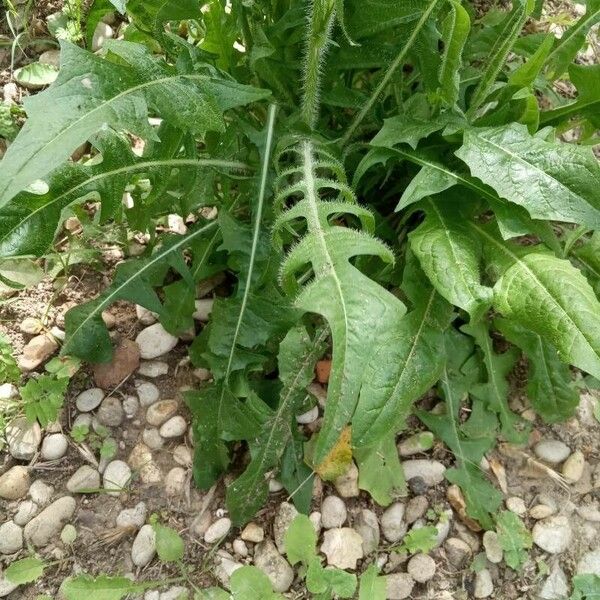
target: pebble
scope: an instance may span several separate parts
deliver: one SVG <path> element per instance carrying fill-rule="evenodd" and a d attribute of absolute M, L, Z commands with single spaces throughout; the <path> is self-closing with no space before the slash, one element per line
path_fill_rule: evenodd
<path fill-rule="evenodd" d="M 536 523 L 532 531 L 533 542 L 543 550 L 551 554 L 557 554 L 566 550 L 570 543 L 572 538 L 572 530 L 568 518 L 564 516 L 554 516 Z"/>
<path fill-rule="evenodd" d="M 584 553 L 577 562 L 576 571 L 577 575 L 586 574 L 592 574 L 600 576 L 600 548 Z"/>
<path fill-rule="evenodd" d="M 145 502 L 139 502 L 135 507 L 123 509 L 117 516 L 116 521 L 116 525 L 119 527 L 132 527 L 139 529 L 144 525 L 147 515 L 147 507 Z"/>
<path fill-rule="evenodd" d="M 161 448 L 164 444 L 164 439 L 160 435 L 158 428 L 145 428 L 142 433 L 142 437 L 143 441 L 147 446 L 153 450 L 157 450 Z"/>
<path fill-rule="evenodd" d="M 156 323 L 147 327 L 140 332 L 136 338 L 136 342 L 140 349 L 140 356 L 144 359 L 154 359 L 172 350 L 177 344 L 178 338 L 167 332 L 160 323 Z"/>
<path fill-rule="evenodd" d="M 470 546 L 460 538 L 452 537 L 446 540 L 444 544 L 444 549 L 448 560 L 456 569 L 460 569 L 464 568 L 472 553 Z"/>
<path fill-rule="evenodd" d="M 575 483 L 579 481 L 583 475 L 586 463 L 584 455 L 581 451 L 577 450 L 570 455 L 565 462 L 562 468 L 562 474 L 569 483 Z"/>
<path fill-rule="evenodd" d="M 104 43 L 107 39 L 111 39 L 114 35 L 113 29 L 107 24 L 102 21 L 100 21 L 94 30 L 92 41 L 92 51 L 95 52 L 101 49 Z"/>
<path fill-rule="evenodd" d="M 159 430 L 161 437 L 168 439 L 176 438 L 184 435 L 187 429 L 187 424 L 184 418 L 178 415 L 171 418 L 162 425 Z"/>
<path fill-rule="evenodd" d="M 235 553 L 239 556 L 244 557 L 248 556 L 249 552 L 246 544 L 243 540 L 239 539 L 234 540 L 232 546 Z"/>
<path fill-rule="evenodd" d="M 128 458 L 128 463 L 130 467 L 139 472 L 140 478 L 143 483 L 149 485 L 159 483 L 162 479 L 162 472 L 155 462 L 150 448 L 143 443 L 138 443 L 132 450 Z"/>
<path fill-rule="evenodd" d="M 31 485 L 29 489 L 29 494 L 32 500 L 39 506 L 43 506 L 47 505 L 50 501 L 54 492 L 54 488 L 50 485 L 45 483 L 41 480 L 35 480 Z"/>
<path fill-rule="evenodd" d="M 285 544 L 284 540 L 286 531 L 291 523 L 298 514 L 298 512 L 294 506 L 287 502 L 282 502 L 274 519 L 273 526 L 273 535 L 276 546 L 280 553 L 285 554 Z"/>
<path fill-rule="evenodd" d="M 146 420 L 148 424 L 155 427 L 159 427 L 169 419 L 177 412 L 178 406 L 177 400 L 162 400 L 151 405 L 146 412 Z"/>
<path fill-rule="evenodd" d="M 219 581 L 225 588 L 229 589 L 230 585 L 230 577 L 235 571 L 243 566 L 242 564 L 234 560 L 233 556 L 223 550 L 219 550 L 215 556 L 214 565 L 214 574 Z"/>
<path fill-rule="evenodd" d="M 101 388 L 95 387 L 96 388 L 91 388 L 82 392 L 76 397 L 75 401 L 77 409 L 81 412 L 89 412 L 96 409 L 100 404 L 104 398 L 105 394 Z"/>
<path fill-rule="evenodd" d="M 204 542 L 211 544 L 215 543 L 228 534 L 232 526 L 232 521 L 228 518 L 224 517 L 219 519 L 209 526 L 204 535 Z"/>
<path fill-rule="evenodd" d="M 123 400 L 122 404 L 123 410 L 127 418 L 130 419 L 134 418 L 137 413 L 139 409 L 139 402 L 137 396 L 129 395 Z"/>
<path fill-rule="evenodd" d="M 8 500 L 16 500 L 25 496 L 29 490 L 30 482 L 29 470 L 25 467 L 17 464 L 0 476 L 0 498 Z"/>
<path fill-rule="evenodd" d="M 41 455 L 44 460 L 57 460 L 66 454 L 69 443 L 66 436 L 61 433 L 54 433 L 51 435 L 47 435 L 42 443 L 42 448 Z"/>
<path fill-rule="evenodd" d="M 191 467 L 193 460 L 193 453 L 191 449 L 184 445 L 179 445 L 174 449 L 173 454 L 173 458 L 175 462 L 181 466 L 186 467 Z"/>
<path fill-rule="evenodd" d="M 136 305 L 135 309 L 136 311 L 136 315 L 139 321 L 144 325 L 151 325 L 157 322 L 158 314 L 151 311 L 140 305 Z"/>
<path fill-rule="evenodd" d="M 89 493 L 100 489 L 100 475 L 98 471 L 89 465 L 83 465 L 77 469 L 69 479 L 66 485 L 67 490 L 72 493 Z"/>
<path fill-rule="evenodd" d="M 52 538 L 58 535 L 63 527 L 72 517 L 76 508 L 76 501 L 68 495 L 58 499 L 48 506 L 35 517 L 25 525 L 24 532 L 25 540 L 29 543 L 36 547 L 42 547 L 48 544 Z"/>
<path fill-rule="evenodd" d="M 450 531 L 451 526 L 453 517 L 453 513 L 451 509 L 447 509 L 441 513 L 440 517 L 435 526 L 438 532 L 436 538 L 438 547 L 444 542 L 448 535 Z"/>
<path fill-rule="evenodd" d="M 18 397 L 19 393 L 17 388 L 14 384 L 10 383 L 5 383 L 0 385 L 0 400 L 7 400 Z"/>
<path fill-rule="evenodd" d="M 189 597 L 187 588 L 180 586 L 175 586 L 164 592 L 160 593 L 160 600 L 184 600 Z"/>
<path fill-rule="evenodd" d="M 39 509 L 36 503 L 31 500 L 25 500 L 19 504 L 17 511 L 13 518 L 14 521 L 17 525 L 22 526 L 26 525 L 37 513 Z"/>
<path fill-rule="evenodd" d="M 212 311 L 214 303 L 214 299 L 210 298 L 205 299 L 200 299 L 195 301 L 195 311 L 193 314 L 193 318 L 202 322 L 207 322 Z"/>
<path fill-rule="evenodd" d="M 254 543 L 261 543 L 264 539 L 264 532 L 263 528 L 254 522 L 249 522 L 246 526 L 241 533 L 241 538 L 242 540 Z"/>
<path fill-rule="evenodd" d="M 107 396 L 102 402 L 97 412 L 97 420 L 103 425 L 109 427 L 118 427 L 123 422 L 124 416 L 124 411 L 120 400 L 113 396 Z"/>
<path fill-rule="evenodd" d="M 567 577 L 559 564 L 555 564 L 551 570 L 549 575 L 540 588 L 540 592 L 539 596 L 540 600 L 562 600 L 568 597 L 569 593 L 569 587 Z"/>
<path fill-rule="evenodd" d="M 85 427 L 89 430 L 92 426 L 93 416 L 88 413 L 83 413 L 78 415 L 77 415 L 72 424 L 72 430 L 76 428 L 81 428 Z"/>
<path fill-rule="evenodd" d="M 143 567 L 149 564 L 154 557 L 156 552 L 156 541 L 154 529 L 149 523 L 141 527 L 134 540 L 131 550 L 131 558 L 135 566 L 139 567 Z"/>
<path fill-rule="evenodd" d="M 405 510 L 404 519 L 407 524 L 411 524 L 424 516 L 428 509 L 429 503 L 426 497 L 421 495 L 411 498 L 407 504 Z"/>
<path fill-rule="evenodd" d="M 40 319 L 33 317 L 27 317 L 20 323 L 19 327 L 20 331 L 26 334 L 31 335 L 36 335 L 40 333 L 43 329 L 43 325 Z M 40 57 L 39 61 L 41 62 L 41 56 L 46 53 L 43 53 Z"/>
<path fill-rule="evenodd" d="M 433 447 L 434 439 L 434 435 L 430 432 L 426 431 L 412 435 L 398 444 L 398 450 L 401 457 L 411 456 L 429 450 Z"/>
<path fill-rule="evenodd" d="M 294 578 L 294 571 L 285 559 L 279 553 L 275 545 L 269 540 L 265 540 L 256 546 L 254 554 L 254 564 L 269 577 L 274 591 L 281 593 L 286 592 L 290 587 Z"/>
<path fill-rule="evenodd" d="M 13 592 L 18 586 L 18 584 L 14 584 L 10 582 L 6 579 L 0 576 L 0 598 L 4 598 Z"/>
<path fill-rule="evenodd" d="M 182 496 L 185 490 L 186 476 L 186 470 L 181 467 L 173 467 L 167 474 L 165 478 L 165 492 L 167 496 L 171 497 Z"/>
<path fill-rule="evenodd" d="M 435 574 L 436 568 L 435 560 L 426 554 L 417 554 L 409 560 L 407 567 L 407 573 L 416 581 L 420 583 L 424 583 L 432 579 Z"/>
<path fill-rule="evenodd" d="M 157 378 L 165 375 L 168 373 L 169 367 L 167 363 L 160 361 L 142 361 L 137 372 L 141 375 L 152 378 Z"/>
<path fill-rule="evenodd" d="M 357 466 L 352 462 L 345 473 L 334 480 L 334 485 L 338 494 L 344 498 L 358 497 L 359 493 L 358 480 L 359 474 Z"/>
<path fill-rule="evenodd" d="M 40 426 L 37 422 L 29 423 L 25 417 L 20 417 L 11 421 L 9 425 L 6 427 L 5 434 L 10 454 L 17 460 L 31 460 L 37 451 L 42 439 L 42 434 Z"/>
<path fill-rule="evenodd" d="M 195 378 L 196 378 L 200 381 L 208 381 L 212 379 L 212 375 L 210 371 L 208 369 L 199 367 L 193 370 L 193 374 Z"/>
<path fill-rule="evenodd" d="M 380 521 L 383 534 L 386 539 L 391 542 L 397 542 L 404 536 L 407 530 L 407 527 L 403 520 L 405 509 L 405 504 L 398 502 L 396 502 L 386 509 L 382 515 Z"/>
<path fill-rule="evenodd" d="M 34 369 L 51 356 L 58 348 L 58 344 L 54 337 L 49 334 L 38 335 L 31 339 L 23 349 L 22 354 L 18 362 L 20 368 L 24 371 L 30 371 Z"/>
<path fill-rule="evenodd" d="M 569 446 L 558 440 L 541 440 L 534 448 L 534 452 L 538 458 L 550 464 L 557 464 L 561 463 L 567 459 L 571 452 Z"/>
<path fill-rule="evenodd" d="M 14 523 L 14 521 L 8 521 L 0 526 L 0 554 L 14 554 L 23 548 L 23 531 L 21 527 Z"/>
<path fill-rule="evenodd" d="M 319 408 L 317 404 L 313 408 L 306 412 L 296 416 L 296 422 L 299 424 L 310 424 L 314 422 L 318 418 L 319 414 Z"/>
<path fill-rule="evenodd" d="M 523 516 L 527 513 L 527 509 L 524 501 L 522 498 L 515 496 L 509 497 L 506 501 L 506 505 L 509 510 L 519 516 Z"/>
<path fill-rule="evenodd" d="M 320 512 L 318 511 L 314 511 L 310 513 L 309 518 L 317 534 L 320 534 L 322 527 L 322 516 Z"/>
<path fill-rule="evenodd" d="M 110 490 L 108 493 L 113 496 L 118 496 L 121 491 L 127 486 L 131 478 L 131 470 L 127 463 L 120 460 L 114 460 L 108 464 L 103 474 L 103 486 L 105 490 Z"/>
<path fill-rule="evenodd" d="M 476 573 L 475 577 L 474 592 L 474 598 L 485 598 L 489 597 L 492 593 L 494 589 L 492 578 L 489 570 L 485 568 Z"/>
<path fill-rule="evenodd" d="M 501 562 L 503 558 L 503 551 L 497 534 L 495 531 L 487 530 L 483 536 L 483 546 L 484 546 L 487 559 L 492 563 L 496 564 Z"/>
<path fill-rule="evenodd" d="M 402 464 L 407 481 L 417 477 L 421 477 L 429 488 L 440 483 L 444 480 L 444 475 L 446 468 L 442 463 L 432 460 L 417 459 L 405 461 Z"/>
<path fill-rule="evenodd" d="M 327 496 L 323 501 L 321 507 L 321 518 L 322 526 L 326 529 L 341 527 L 347 519 L 347 511 L 343 500 L 336 496 Z"/>
<path fill-rule="evenodd" d="M 411 576 L 407 573 L 397 573 L 386 576 L 386 598 L 389 600 L 403 600 L 410 597 L 415 583 Z"/>
<path fill-rule="evenodd" d="M 193 535 L 199 538 L 203 539 L 205 533 L 211 524 L 212 520 L 210 512 L 208 510 L 204 510 L 199 513 L 193 520 L 190 525 L 190 529 Z"/>
<path fill-rule="evenodd" d="M 380 535 L 379 524 L 376 513 L 368 509 L 361 509 L 355 519 L 353 527 L 362 538 L 363 555 L 368 555 L 377 550 L 380 540 Z"/>
<path fill-rule="evenodd" d="M 554 514 L 555 510 L 553 507 L 543 504 L 539 504 L 534 506 L 529 510 L 529 514 L 531 518 L 538 520 L 544 519 Z"/>
<path fill-rule="evenodd" d="M 160 392 L 157 386 L 150 382 L 136 380 L 135 384 L 136 392 L 142 407 L 147 408 L 159 400 L 160 396 Z"/>
<path fill-rule="evenodd" d="M 328 565 L 337 567 L 341 569 L 355 569 L 357 561 L 363 558 L 362 538 L 354 529 L 346 527 L 340 528 L 330 529 L 324 532 L 323 537 L 323 542 L 320 547 L 320 551 L 326 555 Z"/>
<path fill-rule="evenodd" d="M 275 478 L 271 478 L 268 483 L 269 491 L 271 493 L 277 493 L 283 489 L 283 484 Z"/>
<path fill-rule="evenodd" d="M 114 350 L 111 362 L 95 364 L 93 368 L 94 380 L 98 387 L 111 390 L 115 388 L 138 368 L 140 360 L 140 350 L 136 343 L 127 339 L 123 339 Z"/>

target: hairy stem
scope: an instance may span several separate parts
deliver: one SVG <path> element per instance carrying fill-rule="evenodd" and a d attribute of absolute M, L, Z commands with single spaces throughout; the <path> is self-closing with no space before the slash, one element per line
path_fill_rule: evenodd
<path fill-rule="evenodd" d="M 331 34 L 335 12 L 334 4 L 329 0 L 313 0 L 311 4 L 308 27 L 304 70 L 303 99 L 301 109 L 302 118 L 309 127 L 313 128 L 318 117 L 321 67 Z"/>
<path fill-rule="evenodd" d="M 411 48 L 432 12 L 440 0 L 432 0 L 429 5 L 420 18 L 404 46 L 388 68 L 380 82 L 354 119 L 351 123 L 341 140 L 341 146 L 346 145 L 350 140 L 363 120 L 388 84 L 398 67 L 402 65 L 410 48 Z"/>

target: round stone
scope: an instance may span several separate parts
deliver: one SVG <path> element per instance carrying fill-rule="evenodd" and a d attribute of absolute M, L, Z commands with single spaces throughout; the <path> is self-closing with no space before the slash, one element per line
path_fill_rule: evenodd
<path fill-rule="evenodd" d="M 159 432 L 162 437 L 167 439 L 176 438 L 184 435 L 187 429 L 187 424 L 185 420 L 182 416 L 174 416 L 164 423 L 160 428 Z"/>
<path fill-rule="evenodd" d="M 89 412 L 96 409 L 101 403 L 104 398 L 104 391 L 100 388 L 91 388 L 80 393 L 75 400 L 77 409 L 81 412 Z"/>
<path fill-rule="evenodd" d="M 231 528 L 232 524 L 230 518 L 223 518 L 219 519 L 209 526 L 204 535 L 204 542 L 211 544 L 215 543 L 228 534 Z"/>
<path fill-rule="evenodd" d="M 0 526 L 0 554 L 12 554 L 21 550 L 23 543 L 23 529 L 12 521 L 8 521 Z"/>
<path fill-rule="evenodd" d="M 436 570 L 436 565 L 434 560 L 429 555 L 423 554 L 417 554 L 409 560 L 407 567 L 407 571 L 412 577 L 416 581 L 423 584 L 433 578 Z"/>
<path fill-rule="evenodd" d="M 117 427 L 122 423 L 124 416 L 124 411 L 120 400 L 113 396 L 107 396 L 102 402 L 98 410 L 97 415 L 98 421 L 103 425 L 109 427 Z"/>
<path fill-rule="evenodd" d="M 144 359 L 154 359 L 172 350 L 177 344 L 178 338 L 167 332 L 160 323 L 156 323 L 147 327 L 140 332 L 136 338 L 136 342 L 140 349 L 140 356 Z"/>
<path fill-rule="evenodd" d="M 532 535 L 534 543 L 543 550 L 551 554 L 557 554 L 566 550 L 571 542 L 572 536 L 572 530 L 568 518 L 564 516 L 554 516 L 537 522 L 532 531 Z"/>
<path fill-rule="evenodd" d="M 328 496 L 322 501 L 321 514 L 322 526 L 326 529 L 341 527 L 347 519 L 347 510 L 343 501 L 338 496 Z"/>
<path fill-rule="evenodd" d="M 108 464 L 103 474 L 103 481 L 104 489 L 107 490 L 110 495 L 118 495 L 128 484 L 131 478 L 131 470 L 127 463 L 120 460 L 114 460 Z"/>
<path fill-rule="evenodd" d="M 156 427 L 158 427 L 164 423 L 174 415 L 178 408 L 178 404 L 176 400 L 162 400 L 151 405 L 146 412 L 146 420 L 149 425 Z"/>
<path fill-rule="evenodd" d="M 397 542 L 403 537 L 407 530 L 407 527 L 403 520 L 405 508 L 404 504 L 397 502 L 386 509 L 383 514 L 380 521 L 383 534 L 388 541 L 393 542 Z"/>
<path fill-rule="evenodd" d="M 68 447 L 68 441 L 65 435 L 59 433 L 46 436 L 43 441 L 41 451 L 41 457 L 45 460 L 57 460 L 61 458 L 66 454 Z"/>
<path fill-rule="evenodd" d="M 158 387 L 151 382 L 141 381 L 136 381 L 135 384 L 136 390 L 141 406 L 146 408 L 158 401 L 160 397 L 160 393 Z"/>
<path fill-rule="evenodd" d="M 156 541 L 154 529 L 151 524 L 145 524 L 139 531 L 132 545 L 131 554 L 132 561 L 136 567 L 143 567 L 149 564 L 156 552 Z"/>
<path fill-rule="evenodd" d="M 14 516 L 13 520 L 17 525 L 22 526 L 26 525 L 37 513 L 39 509 L 36 503 L 31 500 L 25 500 L 19 504 L 17 512 Z"/>
<path fill-rule="evenodd" d="M 21 465 L 16 465 L 0 476 L 0 498 L 8 500 L 15 500 L 21 498 L 27 494 L 30 484 L 30 476 L 27 468 Z"/>
<path fill-rule="evenodd" d="M 93 493 L 99 490 L 100 486 L 100 473 L 89 465 L 81 465 L 69 479 L 66 485 L 68 491 L 72 493 Z"/>
<path fill-rule="evenodd" d="M 534 451 L 537 457 L 550 464 L 557 464 L 561 463 L 567 459 L 571 452 L 569 446 L 558 440 L 542 440 L 534 447 Z"/>

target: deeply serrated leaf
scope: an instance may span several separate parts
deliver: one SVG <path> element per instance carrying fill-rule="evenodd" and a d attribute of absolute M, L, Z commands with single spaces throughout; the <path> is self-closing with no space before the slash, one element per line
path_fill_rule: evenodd
<path fill-rule="evenodd" d="M 532 539 L 531 535 L 519 517 L 511 511 L 501 511 L 497 517 L 496 524 L 498 540 L 504 552 L 504 560 L 508 566 L 515 570 L 519 570 L 528 557 L 527 550 L 532 547 Z"/>
<path fill-rule="evenodd" d="M 524 125 L 514 124 L 507 126 L 493 128 L 473 129 L 465 131 L 463 146 L 455 154 L 469 166 L 472 174 L 494 189 L 502 197 L 525 208 L 533 218 L 564 221 L 585 225 L 593 229 L 600 228 L 600 198 L 598 191 L 600 184 L 600 165 L 590 149 L 568 144 L 544 141 L 540 136 L 531 136 Z"/>

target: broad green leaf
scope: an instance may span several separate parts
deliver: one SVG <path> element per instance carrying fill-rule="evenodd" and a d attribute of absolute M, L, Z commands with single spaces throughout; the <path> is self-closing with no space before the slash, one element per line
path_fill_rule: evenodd
<path fill-rule="evenodd" d="M 185 549 L 185 545 L 181 536 L 173 529 L 154 522 L 153 526 L 156 542 L 156 548 L 159 559 L 164 562 L 177 562 L 183 559 Z"/>
<path fill-rule="evenodd" d="M 438 531 L 436 527 L 429 525 L 413 529 L 404 536 L 398 550 L 408 552 L 409 554 L 422 553 L 427 553 L 429 552 L 438 545 Z"/>
<path fill-rule="evenodd" d="M 28 557 L 11 563 L 4 571 L 4 576 L 11 584 L 21 585 L 32 582 L 38 579 L 42 576 L 47 565 L 45 561 L 35 557 Z"/>
<path fill-rule="evenodd" d="M 359 488 L 368 492 L 376 503 L 382 506 L 388 506 L 395 499 L 400 496 L 405 496 L 407 492 L 406 483 L 403 470 L 399 460 L 394 434 L 387 434 L 379 443 L 373 446 L 356 449 L 355 454 L 359 472 Z"/>
<path fill-rule="evenodd" d="M 348 573 L 338 568 L 333 567 L 327 568 L 323 568 L 318 557 L 315 556 L 310 562 L 308 568 L 306 576 L 306 584 L 308 591 L 314 594 L 320 594 L 319 598 L 332 598 L 334 594 L 340 598 L 352 598 L 356 589 L 357 583 L 356 575 Z"/>
<path fill-rule="evenodd" d="M 281 595 L 273 592 L 271 581 L 264 572 L 253 566 L 243 566 L 235 571 L 231 576 L 231 580 L 230 584 L 233 600 L 273 600 L 282 599 Z"/>
<path fill-rule="evenodd" d="M 379 576 L 377 566 L 372 563 L 360 577 L 359 582 L 359 596 L 358 600 L 386 600 L 386 578 Z"/>
<path fill-rule="evenodd" d="M 545 125 L 557 125 L 577 116 L 585 118 L 596 128 L 600 127 L 600 64 L 586 65 L 571 64 L 569 68 L 569 78 L 577 89 L 578 95 L 576 100 L 554 109 L 542 112 L 540 116 L 540 124 Z"/>
<path fill-rule="evenodd" d="M 16 82 L 27 88 L 34 89 L 38 89 L 49 85 L 55 81 L 59 72 L 55 67 L 48 64 L 33 62 L 19 68 L 14 71 L 13 76 Z"/>
<path fill-rule="evenodd" d="M 352 462 L 351 429 L 348 425 L 342 431 L 338 439 L 329 452 L 321 462 L 316 462 L 315 457 L 315 449 L 317 445 L 320 433 L 315 433 L 305 445 L 305 460 L 324 481 L 332 481 L 346 473 Z"/>
<path fill-rule="evenodd" d="M 574 587 L 572 597 L 571 595 L 570 600 L 600 600 L 600 576 L 592 574 L 581 574 L 574 576 L 572 582 Z"/>
<path fill-rule="evenodd" d="M 517 250 L 500 242 L 480 227 L 473 224 L 474 228 L 481 234 L 494 251 L 511 264 L 494 286 L 494 307 L 505 317 L 536 333 L 557 349 L 561 359 L 587 372 L 600 379 L 600 304 L 587 280 L 570 262 L 542 252 L 531 252 L 523 256 L 517 255 Z"/>
<path fill-rule="evenodd" d="M 458 98 L 460 79 L 460 71 L 464 46 L 470 31 L 470 18 L 468 13 L 458 0 L 449 0 L 450 10 L 442 24 L 442 38 L 444 42 L 444 51 L 439 75 L 440 87 L 440 94 L 445 103 L 451 106 L 455 104 Z"/>
<path fill-rule="evenodd" d="M 528 396 L 535 410 L 546 422 L 551 423 L 565 420 L 572 417 L 579 402 L 579 395 L 573 384 L 572 377 L 569 367 L 561 361 L 555 348 L 546 342 L 537 334 L 513 321 L 505 319 L 496 319 L 493 324 L 504 336 L 508 340 L 523 350 L 529 362 L 527 389 Z"/>
<path fill-rule="evenodd" d="M 344 4 L 346 25 L 351 36 L 355 39 L 359 39 L 387 29 L 411 23 L 418 20 L 423 10 L 423 3 L 406 0 L 390 2 L 386 0 L 345 0 Z"/>
<path fill-rule="evenodd" d="M 473 320 L 479 318 L 490 306 L 492 294 L 491 289 L 481 284 L 481 274 L 480 269 L 481 251 L 479 242 L 472 234 L 461 215 L 451 206 L 447 208 L 443 203 L 428 199 L 423 206 L 426 212 L 425 221 L 416 229 L 409 234 L 411 250 L 419 260 L 422 268 L 438 293 L 451 303 L 467 311 Z"/>
<path fill-rule="evenodd" d="M 303 218 L 308 224 L 308 232 L 290 252 L 282 265 L 281 278 L 284 289 L 289 293 L 296 295 L 295 305 L 303 311 L 322 315 L 330 327 L 333 343 L 332 369 L 328 385 L 328 394 L 323 423 L 315 450 L 314 463 L 318 465 L 324 460 L 351 419 L 356 407 L 360 388 L 364 381 L 365 357 L 371 355 L 379 345 L 384 332 L 394 328 L 407 310 L 398 299 L 351 264 L 350 258 L 363 255 L 377 256 L 390 265 L 395 259 L 388 248 L 369 234 L 373 229 L 373 216 L 357 204 L 353 193 L 346 183 L 341 166 L 325 151 L 317 148 L 312 141 L 304 140 L 295 149 L 301 163 L 286 172 L 300 176 L 300 181 L 291 184 L 279 192 L 276 201 L 280 206 L 291 194 L 301 193 L 301 199 L 277 218 L 276 231 Z M 329 217 L 337 213 L 356 215 L 367 232 L 329 224 Z M 316 277 L 301 289 L 295 277 L 306 270 L 310 265 Z M 333 186 L 344 200 L 324 202 L 320 196 L 323 190 L 330 190 Z M 319 175 L 325 168 L 337 175 L 336 181 Z"/>
<path fill-rule="evenodd" d="M 590 239 L 574 250 L 572 254 L 576 265 L 583 267 L 583 271 L 593 286 L 597 294 L 600 294 L 600 232 L 594 232 Z"/>
<path fill-rule="evenodd" d="M 520 570 L 522 566 L 529 556 L 527 550 L 532 547 L 532 539 L 531 535 L 519 517 L 511 511 L 501 511 L 498 516 L 496 522 L 496 527 L 499 541 L 504 553 L 504 562 L 511 568 L 515 570 Z"/>
<path fill-rule="evenodd" d="M 227 492 L 227 504 L 231 517 L 236 524 L 243 523 L 254 515 L 264 503 L 268 495 L 268 485 L 266 474 L 277 466 L 293 434 L 295 416 L 306 395 L 306 388 L 313 379 L 315 362 L 322 356 L 325 349 L 325 342 L 328 332 L 325 328 L 321 329 L 312 340 L 304 327 L 299 326 L 290 330 L 280 345 L 278 358 L 279 368 L 279 377 L 283 385 L 277 407 L 268 417 L 258 438 L 252 445 L 253 449 L 252 460 L 242 475 L 229 486 Z"/>
<path fill-rule="evenodd" d="M 215 587 L 211 587 L 197 591 L 194 596 L 194 600 L 231 600 L 231 595 L 223 589 Z"/>
<path fill-rule="evenodd" d="M 397 325 L 381 335 L 378 348 L 367 362 L 365 377 L 352 427 L 353 442 L 356 447 L 366 447 L 375 445 L 389 433 L 394 434 L 403 427 L 414 402 L 428 390 L 438 380 L 443 367 L 444 358 L 439 349 L 443 339 L 442 335 L 452 319 L 452 307 L 425 281 L 425 277 L 416 260 L 411 253 L 404 272 L 403 288 L 414 308 Z"/>
<path fill-rule="evenodd" d="M 301 439 L 293 439 L 286 447 L 281 462 L 281 468 L 278 477 L 298 511 L 304 514 L 308 514 L 312 503 L 314 478 L 314 472 L 306 463 L 304 455 L 304 445 Z"/>
<path fill-rule="evenodd" d="M 85 574 L 69 578 L 63 581 L 61 587 L 61 591 L 67 600 L 122 600 L 128 595 L 143 592 L 144 587 L 124 577 L 112 577 L 105 575 L 101 575 L 96 578 Z"/>
<path fill-rule="evenodd" d="M 300 562 L 308 565 L 312 558 L 316 556 L 316 552 L 315 548 L 317 541 L 317 535 L 313 525 L 309 518 L 305 515 L 300 514 L 296 516 L 288 528 L 285 535 L 285 547 L 288 560 L 292 566 Z"/>
<path fill-rule="evenodd" d="M 538 136 L 530 136 L 525 126 L 514 124 L 502 127 L 465 130 L 463 146 L 455 153 L 469 166 L 472 174 L 494 189 L 501 197 L 525 208 L 534 219 L 565 221 L 585 225 L 591 229 L 600 228 L 600 197 L 597 191 L 600 186 L 600 166 L 591 149 L 569 144 L 549 142 Z"/>
<path fill-rule="evenodd" d="M 0 295 L 7 293 L 13 293 L 15 289 L 21 289 L 35 286 L 42 280 L 44 275 L 42 270 L 36 262 L 26 257 L 14 257 L 12 258 L 0 259 Z"/>
<path fill-rule="evenodd" d="M 466 400 L 468 393 L 479 378 L 479 372 L 475 364 L 471 361 L 473 346 L 471 339 L 455 330 L 450 330 L 443 339 L 447 361 L 438 386 L 446 404 L 446 414 L 436 415 L 420 410 L 416 414 L 425 425 L 450 448 L 456 458 L 456 465 L 445 472 L 445 478 L 461 487 L 467 504 L 467 514 L 486 528 L 490 528 L 493 523 L 492 516 L 501 503 L 502 495 L 489 482 L 479 466 L 481 459 L 494 443 L 494 431 L 490 432 L 482 419 L 478 418 L 475 410 L 465 424 L 460 423 L 460 413 L 462 402 Z"/>
<path fill-rule="evenodd" d="M 125 130 L 150 140 L 155 136 L 147 121 L 149 106 L 158 111 L 164 119 L 177 127 L 199 133 L 209 130 L 224 130 L 222 111 L 264 98 L 267 92 L 208 75 L 204 73 L 182 74 L 165 62 L 153 57 L 145 47 L 127 42 L 110 40 L 105 47 L 121 59 L 119 63 L 104 59 L 66 42 L 61 45 L 62 67 L 56 82 L 45 92 L 28 97 L 24 104 L 29 117 L 17 138 L 11 145 L 0 164 L 0 207 L 30 184 L 63 164 L 75 149 L 106 125 L 118 130 Z"/>
<path fill-rule="evenodd" d="M 573 26 L 568 29 L 556 43 L 554 48 L 547 60 L 547 67 L 549 78 L 556 78 L 562 75 L 567 69 L 579 50 L 585 42 L 586 36 L 593 26 L 600 21 L 600 0 L 586 0 L 586 12 Z"/>

